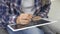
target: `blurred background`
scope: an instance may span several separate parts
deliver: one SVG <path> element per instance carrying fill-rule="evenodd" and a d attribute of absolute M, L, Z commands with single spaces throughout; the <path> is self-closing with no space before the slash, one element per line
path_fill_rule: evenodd
<path fill-rule="evenodd" d="M 49 14 L 49 19 L 50 19 L 58 20 L 59 21 L 53 24 L 48 25 L 52 30 L 59 33 L 60 34 L 60 0 L 51 0 L 52 4 L 51 3 L 51 8 Z"/>

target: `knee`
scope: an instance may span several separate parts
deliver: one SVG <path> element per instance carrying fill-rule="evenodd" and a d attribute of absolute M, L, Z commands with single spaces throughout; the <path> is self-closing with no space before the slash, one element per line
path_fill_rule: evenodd
<path fill-rule="evenodd" d="M 24 30 L 25 33 L 28 34 L 44 34 L 44 33 L 41 29 L 37 28 L 32 28 Z"/>

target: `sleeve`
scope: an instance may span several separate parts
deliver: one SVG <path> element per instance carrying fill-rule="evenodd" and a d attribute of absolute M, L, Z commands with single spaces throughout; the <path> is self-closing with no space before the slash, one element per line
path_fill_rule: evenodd
<path fill-rule="evenodd" d="M 9 19 L 8 21 L 10 22 L 8 23 L 14 23 L 16 19 L 16 17 L 20 15 L 21 13 L 20 8 L 21 10 L 20 3 L 21 5 L 21 0 L 17 1 L 19 0 L 14 0 L 16 1 L 13 0 L 13 3 L 12 1 L 10 2 L 11 3 L 7 2 L 8 4 L 7 4 L 9 7 L 9 12 L 8 10 L 9 16 L 8 15 Z M 8 5 L 10 4 L 10 6 Z M 18 4 L 19 4 L 19 5 L 18 6 Z"/>
<path fill-rule="evenodd" d="M 44 6 L 42 7 L 41 8 L 40 12 L 37 14 L 42 17 L 42 18 L 47 17 L 48 14 L 50 9 L 51 2 L 52 1 L 48 0 Z"/>
<path fill-rule="evenodd" d="M 1 26 L 4 28 L 6 28 L 9 22 L 8 23 L 9 19 L 9 16 L 5 15 L 2 15 L 1 22 Z"/>
<path fill-rule="evenodd" d="M 12 7 L 9 7 L 9 5 L 8 4 L 10 4 L 8 3 L 8 4 L 4 4 L 2 3 L 0 4 L 0 25 L 1 27 L 6 28 L 8 24 L 10 24 L 10 23 L 15 23 L 16 17 L 18 15 L 18 12 L 16 11 L 16 9 L 12 10 L 10 8 Z M 12 5 L 13 6 L 13 5 Z M 13 11 L 13 12 L 12 12 Z M 12 14 L 13 13 L 13 14 Z"/>
<path fill-rule="evenodd" d="M 10 14 L 7 15 L 3 14 L 5 15 L 1 15 L 1 24 L 0 22 L 1 27 L 6 28 L 8 24 L 15 24 L 16 15 L 8 15 Z"/>
<path fill-rule="evenodd" d="M 3 27 L 7 24 L 8 20 L 7 19 L 8 19 L 8 16 L 7 17 L 8 13 L 7 12 L 8 11 L 8 6 L 2 3 L 0 4 L 0 26 Z M 7 14 L 7 15 L 6 14 Z"/>

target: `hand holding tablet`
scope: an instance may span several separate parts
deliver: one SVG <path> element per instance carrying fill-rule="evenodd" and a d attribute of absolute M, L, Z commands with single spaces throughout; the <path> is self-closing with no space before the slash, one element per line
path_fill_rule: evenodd
<path fill-rule="evenodd" d="M 26 13 L 22 14 L 21 15 L 17 17 L 16 23 L 18 24 L 22 24 L 23 25 L 29 24 L 30 20 L 31 22 L 32 15 L 30 14 L 24 14 Z"/>

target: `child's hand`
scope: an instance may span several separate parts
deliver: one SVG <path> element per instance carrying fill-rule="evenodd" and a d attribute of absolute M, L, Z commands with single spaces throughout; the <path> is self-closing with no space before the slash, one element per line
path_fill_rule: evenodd
<path fill-rule="evenodd" d="M 19 24 L 23 24 L 21 25 L 28 24 L 29 23 L 32 17 L 32 15 L 30 14 L 21 14 L 21 15 L 17 17 L 16 23 Z"/>

